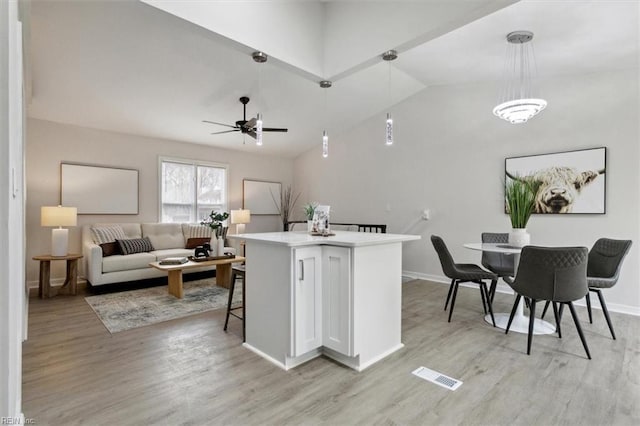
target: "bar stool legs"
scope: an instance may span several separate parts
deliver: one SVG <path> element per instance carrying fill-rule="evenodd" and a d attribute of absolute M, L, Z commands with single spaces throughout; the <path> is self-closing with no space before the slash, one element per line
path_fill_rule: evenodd
<path fill-rule="evenodd" d="M 229 294 L 225 322 L 224 327 L 224 331 L 227 331 L 228 323 L 230 315 L 242 320 L 243 324 L 243 342 L 245 341 L 245 337 L 246 325 L 244 318 L 245 318 L 245 305 L 244 301 L 245 295 L 245 276 L 244 271 L 232 268 L 231 282 L 229 290 Z M 241 277 L 242 281 L 242 293 L 243 301 L 242 306 L 232 308 L 232 304 L 235 287 L 235 282 L 238 277 Z M 242 316 L 235 314 L 233 311 L 238 309 L 242 309 Z"/>

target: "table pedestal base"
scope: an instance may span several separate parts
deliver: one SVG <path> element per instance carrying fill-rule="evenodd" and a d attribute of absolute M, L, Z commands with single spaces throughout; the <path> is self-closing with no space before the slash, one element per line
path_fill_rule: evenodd
<path fill-rule="evenodd" d="M 529 320 L 529 316 L 519 315 L 516 314 L 513 320 L 509 330 L 510 331 L 526 334 L 528 334 Z M 535 318 L 533 334 L 539 335 L 544 334 L 551 334 L 556 331 L 555 327 L 550 323 L 537 318 Z M 504 313 L 494 314 L 496 327 L 506 330 L 510 314 Z M 487 323 L 492 324 L 491 316 L 486 314 L 485 319 Z"/>

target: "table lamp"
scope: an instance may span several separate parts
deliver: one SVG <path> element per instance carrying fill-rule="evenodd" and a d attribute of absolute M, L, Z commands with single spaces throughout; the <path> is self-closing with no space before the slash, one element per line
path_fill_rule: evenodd
<path fill-rule="evenodd" d="M 77 226 L 77 208 L 73 207 L 51 206 L 43 206 L 41 209 L 41 226 L 59 227 L 52 229 L 52 233 L 51 256 L 66 256 L 68 253 L 68 229 L 63 229 L 62 226 Z"/>
<path fill-rule="evenodd" d="M 236 225 L 236 233 L 239 234 L 244 233 L 245 228 L 245 224 L 250 223 L 250 210 L 244 209 L 238 210 L 231 210 L 231 223 Z"/>

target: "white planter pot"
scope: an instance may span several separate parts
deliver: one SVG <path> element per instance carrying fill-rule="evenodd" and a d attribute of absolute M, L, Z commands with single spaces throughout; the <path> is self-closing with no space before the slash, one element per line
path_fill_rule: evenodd
<path fill-rule="evenodd" d="M 508 244 L 515 247 L 522 247 L 530 244 L 530 234 L 526 232 L 526 228 L 512 228 L 511 232 L 510 232 L 508 240 Z"/>
<path fill-rule="evenodd" d="M 313 220 L 307 220 L 307 230 L 308 232 L 312 232 L 313 228 Z"/>

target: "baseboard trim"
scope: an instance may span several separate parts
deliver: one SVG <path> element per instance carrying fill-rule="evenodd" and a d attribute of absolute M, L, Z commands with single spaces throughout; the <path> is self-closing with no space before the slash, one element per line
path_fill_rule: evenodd
<path fill-rule="evenodd" d="M 439 275 L 426 274 L 418 272 L 406 270 L 402 272 L 403 276 L 415 279 L 419 279 L 437 283 L 449 285 L 451 280 L 445 276 Z M 636 307 L 632 306 L 607 302 L 608 311 L 635 316 L 640 316 L 640 307 Z M 507 294 L 513 294 L 513 291 L 507 284 L 499 282 L 496 288 L 496 292 Z M 589 296 L 590 296 L 592 308 L 601 310 L 598 298 L 590 293 Z M 574 302 L 574 305 L 585 307 L 586 303 L 584 299 Z M 463 283 L 462 286 L 467 287 L 478 287 L 472 284 Z"/>
<path fill-rule="evenodd" d="M 51 280 L 50 278 L 50 283 L 51 287 L 60 287 L 64 284 L 65 278 L 52 278 Z M 38 289 L 39 287 L 39 281 L 37 280 L 29 280 L 31 281 L 27 281 L 27 287 L 30 289 Z M 77 283 L 78 284 L 86 284 L 87 282 L 85 278 L 78 278 Z"/>

